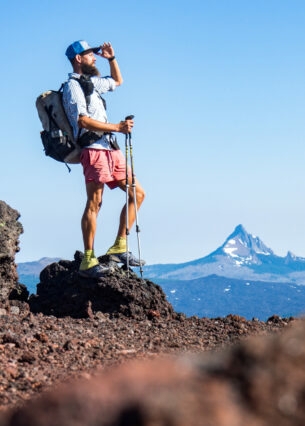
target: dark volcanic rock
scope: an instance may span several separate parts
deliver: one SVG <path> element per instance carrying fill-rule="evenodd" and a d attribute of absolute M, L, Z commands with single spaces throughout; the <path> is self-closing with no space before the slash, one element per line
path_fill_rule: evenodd
<path fill-rule="evenodd" d="M 32 313 L 41 312 L 48 315 L 53 315 L 58 317 L 69 316 L 76 318 L 83 318 L 90 317 L 98 311 L 115 316 L 122 315 L 137 319 L 156 316 L 169 317 L 173 316 L 173 307 L 166 301 L 166 297 L 161 287 L 147 280 L 141 279 L 131 270 L 127 277 L 127 271 L 112 264 L 114 271 L 98 281 L 81 278 L 78 274 L 79 265 L 82 258 L 82 253 L 77 251 L 74 257 L 74 261 L 61 260 L 46 267 L 40 274 L 40 282 L 37 286 L 37 295 L 31 297 L 29 301 Z M 106 262 L 105 255 L 99 262 Z"/>
<path fill-rule="evenodd" d="M 0 201 L 0 304 L 6 303 L 10 299 L 26 300 L 29 294 L 25 286 L 18 284 L 18 275 L 15 260 L 15 255 L 19 250 L 19 237 L 22 232 L 23 234 L 23 228 L 21 224 L 18 220 L 20 216 L 19 212 L 13 209 L 3 201 Z"/>

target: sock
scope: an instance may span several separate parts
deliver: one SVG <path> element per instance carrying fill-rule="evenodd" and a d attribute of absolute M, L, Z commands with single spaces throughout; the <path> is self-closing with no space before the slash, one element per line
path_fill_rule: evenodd
<path fill-rule="evenodd" d="M 106 253 L 107 254 L 113 254 L 117 253 L 117 254 L 126 252 L 126 238 L 124 237 L 117 237 L 114 243 L 108 250 Z"/>
<path fill-rule="evenodd" d="M 84 257 L 82 261 L 80 266 L 80 270 L 86 270 L 99 264 L 99 262 L 97 258 L 95 257 L 94 252 L 93 250 L 85 250 Z"/>

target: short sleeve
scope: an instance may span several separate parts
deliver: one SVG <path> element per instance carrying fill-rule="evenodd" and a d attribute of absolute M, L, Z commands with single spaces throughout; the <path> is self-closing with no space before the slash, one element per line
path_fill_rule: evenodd
<path fill-rule="evenodd" d="M 105 93 L 109 91 L 113 91 L 116 89 L 116 85 L 115 81 L 112 77 L 108 76 L 106 77 L 92 77 L 91 79 L 94 85 L 95 90 L 99 93 L 101 94 Z"/>

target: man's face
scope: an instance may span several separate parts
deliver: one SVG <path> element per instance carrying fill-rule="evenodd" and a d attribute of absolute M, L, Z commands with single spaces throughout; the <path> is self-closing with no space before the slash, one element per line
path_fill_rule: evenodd
<path fill-rule="evenodd" d="M 82 73 L 88 75 L 92 76 L 96 76 L 100 75 L 100 74 L 98 70 L 95 66 L 96 59 L 94 54 L 92 51 L 85 54 L 80 55 L 81 57 L 81 69 Z"/>

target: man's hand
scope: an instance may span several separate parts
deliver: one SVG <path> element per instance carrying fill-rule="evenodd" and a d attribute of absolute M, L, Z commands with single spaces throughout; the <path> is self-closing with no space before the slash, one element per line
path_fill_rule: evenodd
<path fill-rule="evenodd" d="M 110 42 L 106 42 L 102 45 L 101 46 L 101 52 L 103 53 L 98 53 L 96 54 L 104 58 L 108 59 L 113 57 L 114 56 L 115 56 L 113 47 L 112 46 Z"/>
<path fill-rule="evenodd" d="M 115 82 L 116 86 L 120 86 L 123 82 L 123 80 L 117 60 L 115 59 L 115 55 L 114 50 L 110 42 L 105 42 L 104 44 L 100 46 L 101 52 L 102 53 L 97 53 L 97 55 L 106 59 L 109 60 L 110 70 L 110 74 L 113 79 Z"/>
<path fill-rule="evenodd" d="M 118 124 L 118 132 L 125 134 L 131 133 L 132 129 L 134 125 L 134 121 L 129 119 L 122 121 Z"/>

